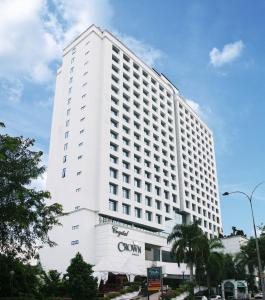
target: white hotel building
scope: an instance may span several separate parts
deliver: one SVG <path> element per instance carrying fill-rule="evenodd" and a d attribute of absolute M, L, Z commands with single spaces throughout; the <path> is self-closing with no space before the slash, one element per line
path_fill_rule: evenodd
<path fill-rule="evenodd" d="M 164 272 L 171 276 L 182 276 L 188 273 L 184 264 L 179 267 L 170 261 L 170 245 L 167 244 L 166 235 L 175 223 L 189 223 L 196 219 L 201 220 L 201 227 L 209 236 L 216 236 L 222 231 L 213 138 L 212 132 L 181 96 L 177 88 L 164 76 L 148 66 L 122 43 L 110 33 L 92 25 L 64 49 L 62 66 L 58 68 L 51 135 L 47 187 L 52 196 L 52 202 L 61 203 L 68 214 L 61 218 L 62 226 L 52 230 L 51 237 L 59 246 L 52 248 L 44 248 L 41 252 L 41 262 L 46 269 L 57 269 L 64 272 L 72 257 L 79 251 L 87 262 L 94 264 L 96 271 L 145 275 L 147 267 L 154 263 L 164 267 Z"/>

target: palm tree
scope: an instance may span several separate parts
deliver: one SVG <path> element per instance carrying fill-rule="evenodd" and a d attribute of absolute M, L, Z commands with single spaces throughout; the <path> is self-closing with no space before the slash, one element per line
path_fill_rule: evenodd
<path fill-rule="evenodd" d="M 178 264 L 185 262 L 188 266 L 190 270 L 190 280 L 193 281 L 194 277 L 194 268 L 196 264 L 198 256 L 202 255 L 201 249 L 204 249 L 205 240 L 203 232 L 198 225 L 198 221 L 191 224 L 176 224 L 173 228 L 167 239 L 167 242 L 170 243 L 172 242 L 171 254 L 175 257 Z"/>
<path fill-rule="evenodd" d="M 204 254 L 203 252 L 204 258 L 205 268 L 206 274 L 208 291 L 210 292 L 211 287 L 214 283 L 216 286 L 221 279 L 223 271 L 223 255 L 219 250 L 223 248 L 225 248 L 224 247 L 220 239 L 216 238 L 212 238 L 214 239 L 207 240 L 206 248 L 204 250 Z"/>

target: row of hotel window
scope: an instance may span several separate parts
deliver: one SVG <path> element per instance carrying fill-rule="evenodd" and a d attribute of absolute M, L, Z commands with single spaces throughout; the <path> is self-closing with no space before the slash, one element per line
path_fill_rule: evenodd
<path fill-rule="evenodd" d="M 186 201 L 186 208 L 187 208 L 195 212 L 196 211 L 198 212 L 198 214 L 203 215 L 205 217 L 207 216 L 208 219 L 211 219 L 216 222 L 219 223 L 219 217 L 208 211 L 208 214 L 206 210 L 207 209 L 202 209 L 198 204 L 197 209 L 197 211 L 196 208 L 196 204 L 192 203 L 192 207 L 190 206 L 190 202 L 186 200 L 185 203 Z M 218 210 L 217 214 L 219 212 Z"/>
<path fill-rule="evenodd" d="M 147 102 L 146 105 L 150 104 L 147 98 L 152 99 L 153 103 L 158 103 L 158 98 L 154 95 L 150 95 L 149 91 L 144 88 L 142 89 L 143 95 L 141 93 L 140 88 L 140 84 L 139 84 L 135 81 L 133 81 L 133 85 L 130 86 L 127 82 L 120 83 L 120 79 L 113 74 L 112 73 L 111 79 L 112 77 L 112 82 L 115 83 L 112 88 L 113 89 L 118 89 L 122 88 L 125 90 L 130 93 L 131 92 L 131 88 L 133 88 L 133 90 L 132 94 L 138 99 L 139 99 L 141 95 L 145 100 Z M 171 110 L 172 105 L 168 99 L 167 104 L 167 108 L 166 106 L 163 102 L 160 102 L 160 106 L 161 110 L 166 111 L 166 108 L 169 115 L 172 115 L 172 108 Z M 119 69 L 113 65 L 112 64 L 112 68 L 115 72 L 119 73 Z M 159 97 L 162 100 L 164 100 L 164 96 L 160 94 Z M 124 72 L 123 74 L 123 78 L 128 80 L 129 75 L 127 79 Z M 152 92 L 156 94 L 156 90 L 154 91 L 152 87 Z M 154 104 L 154 107 L 156 107 L 155 111 L 158 111 L 158 109 Z"/>
<path fill-rule="evenodd" d="M 179 107 L 180 111 L 185 111 L 185 114 L 190 118 L 186 118 L 186 120 L 188 123 L 190 119 L 191 121 L 191 126 L 194 127 L 195 127 L 195 126 L 193 122 L 194 118 L 195 120 L 195 124 L 199 126 L 200 126 L 201 131 L 205 131 L 203 132 L 205 133 L 201 132 L 201 136 L 208 135 L 208 138 L 211 139 L 211 135 L 203 125 L 195 118 L 194 117 L 192 113 L 186 108 L 185 109 L 181 103 L 179 103 Z M 183 117 L 183 113 L 179 113 L 181 114 L 179 115 Z M 199 128 L 197 127 L 196 126 L 196 130 L 199 131 Z M 211 145 L 211 140 L 209 142 Z M 207 136 L 205 139 L 207 140 Z"/>
<path fill-rule="evenodd" d="M 112 60 L 119 64 L 121 57 L 116 57 L 120 55 L 120 49 L 114 45 L 112 47 L 113 52 L 112 56 Z M 124 52 L 122 56 L 124 62 L 123 65 L 124 69 L 128 72 L 130 72 L 131 68 L 130 67 L 131 60 L 128 55 L 127 56 Z M 141 74 L 147 79 L 148 79 L 150 75 L 150 80 L 152 84 L 152 85 L 156 86 L 157 85 L 157 81 L 146 71 L 143 68 Z M 136 75 L 133 76 L 137 77 L 135 78 L 140 77 L 140 74 L 141 68 L 136 62 L 132 60 L 132 66 Z M 171 93 L 164 88 L 160 83 L 158 87 L 161 93 L 165 93 L 166 91 L 166 96 L 169 98 L 171 98 Z"/>
<path fill-rule="evenodd" d="M 203 221 L 203 222 L 202 224 L 202 219 L 200 217 L 198 218 L 197 216 L 193 216 L 193 222 L 197 221 L 196 220 L 200 222 L 198 223 L 202 226 L 203 225 L 205 229 L 213 230 L 215 232 L 219 232 L 220 228 L 217 226 L 206 220 Z"/>
<path fill-rule="evenodd" d="M 112 200 L 110 198 L 109 203 L 109 210 L 117 212 L 118 210 L 118 201 Z M 122 206 L 122 213 L 128 215 L 132 214 L 131 213 L 131 206 L 123 203 Z M 137 218 L 142 218 L 142 209 L 137 207 L 134 207 L 134 216 Z M 145 219 L 148 221 L 153 221 L 153 213 L 150 211 L 145 211 Z M 155 222 L 159 224 L 162 224 L 162 216 L 158 214 L 155 214 Z"/>
<path fill-rule="evenodd" d="M 172 173 L 171 174 L 166 170 L 164 169 L 163 168 L 162 172 L 165 177 L 169 177 L 170 174 L 172 181 L 176 181 L 176 175 Z M 119 158 L 111 154 L 110 157 L 110 162 L 113 164 L 118 164 Z M 158 181 L 160 181 L 159 172 L 160 174 L 160 167 L 155 164 L 154 163 L 154 168 L 155 172 L 157 172 L 158 177 L 156 177 L 154 178 Z M 122 165 L 124 169 L 130 169 L 130 165 L 131 165 L 129 162 L 122 160 Z M 134 166 L 134 172 L 138 173 L 139 175 L 141 172 L 141 168 L 137 166 Z M 151 167 L 151 163 L 149 161 L 145 160 L 144 162 L 144 166 L 149 168 Z M 146 170 L 145 175 L 145 177 L 151 179 L 151 174 L 150 172 Z M 136 160 L 136 162 L 140 162 L 138 161 Z"/>
<path fill-rule="evenodd" d="M 131 190 L 123 187 L 122 190 L 122 194 L 123 198 L 128 199 L 130 199 Z M 134 192 L 134 200 L 139 203 L 143 202 L 142 201 L 142 194 L 139 192 Z M 117 190 L 117 186 L 112 184 L 110 184 L 110 194 L 117 195 L 118 195 Z M 152 205 L 152 198 L 149 196 L 145 196 L 145 203 L 146 205 L 151 207 Z M 156 208 L 157 209 L 161 210 L 162 208 L 162 202 L 159 200 L 155 200 Z M 164 203 L 165 209 L 165 210 L 168 214 L 170 211 L 170 205 L 166 203 Z M 168 193 L 167 196 L 168 198 Z M 177 201 L 172 201 L 175 202 Z M 166 199 L 168 199 L 167 197 Z"/>
<path fill-rule="evenodd" d="M 173 133 L 173 127 L 171 127 L 169 123 L 166 123 L 163 118 L 160 121 L 161 127 L 159 128 L 158 117 L 154 114 L 152 115 L 153 117 L 153 122 L 150 121 L 150 117 L 146 117 L 143 115 L 148 115 L 149 111 L 148 110 L 144 108 L 143 110 L 144 114 L 142 112 L 139 112 L 135 110 L 133 112 L 133 116 L 137 119 L 139 120 L 142 116 L 143 121 L 141 125 L 138 121 L 134 119 L 133 125 L 139 130 L 141 130 L 141 126 L 147 126 L 150 130 L 151 128 L 155 131 L 158 131 L 163 129 L 167 129 L 169 132 Z M 121 120 L 125 121 L 126 123 L 130 123 L 131 119 L 131 117 L 126 113 L 130 114 L 130 110 L 129 106 L 123 104 L 123 113 L 120 113 L 119 108 L 113 107 L 112 105 L 111 110 L 111 114 L 114 119 L 115 119 L 119 118 L 119 114 L 123 115 L 122 116 Z M 168 128 L 165 127 L 169 126 L 168 127 Z"/>
<path fill-rule="evenodd" d="M 147 116 L 151 115 L 151 113 L 148 100 L 144 97 L 142 102 L 136 99 L 133 100 L 133 104 L 135 111 L 134 109 L 133 114 L 138 120 L 142 114 L 143 116 L 142 112 Z M 153 112 L 152 113 L 152 117 L 155 123 L 156 124 L 157 124 L 159 119 L 162 126 L 166 127 L 166 123 L 170 128 L 170 124 L 173 125 L 173 120 L 170 116 L 166 116 L 163 112 L 160 116 L 157 112 L 157 110 L 158 110 L 156 106 L 152 105 Z M 127 102 L 120 102 L 118 98 L 113 95 L 111 95 L 111 99 L 112 103 L 116 105 L 115 108 L 119 109 L 118 105 L 120 104 L 118 103 L 122 103 L 122 107 L 124 111 L 129 113 L 131 107 L 129 103 L 130 103 L 130 98 L 127 94 L 123 93 L 121 98 Z M 140 112 L 141 105 L 142 103 L 146 105 L 146 106 L 147 107 L 143 106 L 143 110 L 141 111 Z M 148 121 L 149 123 L 150 118 L 148 119 L 145 117 L 142 118 L 149 124 Z M 168 123 L 165 122 L 166 119 Z"/>
<path fill-rule="evenodd" d="M 162 159 L 163 166 L 168 166 L 170 165 L 171 170 L 175 170 L 176 168 L 174 164 L 169 164 L 168 160 L 166 159 Z M 114 142 L 110 142 L 110 150 L 115 151 L 113 152 L 118 152 L 119 148 L 119 146 L 118 145 L 113 143 Z M 131 155 L 131 151 L 126 149 L 122 148 L 122 152 L 123 156 L 128 157 L 132 156 Z M 168 152 L 163 150 L 162 152 L 165 157 L 166 157 L 172 161 L 175 161 L 175 157 L 173 155 L 169 155 L 169 157 L 167 157 L 168 153 Z M 134 154 L 134 161 L 140 163 L 142 159 L 140 155 Z M 155 154 L 153 156 L 155 159 L 156 163 L 159 163 L 160 161 L 160 156 L 159 156 Z M 144 152 L 145 156 L 149 157 L 151 156 L 151 152 L 150 151 L 146 149 Z M 149 167 L 151 166 L 151 162 L 146 159 L 145 158 L 144 162 L 147 167 Z"/>
<path fill-rule="evenodd" d="M 118 170 L 111 167 L 110 170 L 110 177 L 116 179 L 118 179 Z M 130 174 L 122 173 L 122 178 L 123 182 L 128 183 L 132 182 L 131 181 L 131 176 L 129 175 Z M 139 188 L 142 186 L 141 181 L 140 179 L 136 178 L 134 178 L 134 186 Z M 152 175 L 151 172 L 149 172 L 145 170 L 144 173 L 144 177 L 150 179 L 151 179 Z M 156 174 L 153 176 L 156 182 L 160 183 L 161 181 L 161 176 Z M 141 174 L 141 168 L 140 168 L 136 166 L 134 168 L 135 173 L 140 174 Z M 163 185 L 169 187 L 169 180 L 165 179 L 163 179 Z M 172 190 L 176 190 L 176 185 L 175 183 L 171 183 Z"/>
<path fill-rule="evenodd" d="M 190 199 L 192 199 L 191 203 L 193 202 L 197 204 L 203 203 L 202 204 L 203 206 L 208 208 L 210 209 L 211 207 L 212 211 L 216 211 L 216 213 L 219 213 L 218 204 L 217 200 L 214 201 L 214 198 L 208 196 L 206 197 L 207 201 L 203 200 L 199 196 L 195 197 L 195 194 L 190 194 L 188 193 L 190 192 L 185 191 L 185 194 L 186 198 L 189 198 L 189 195 L 190 195 Z M 190 201 L 187 200 L 186 203 L 186 207 L 189 208 L 190 206 Z M 210 204 L 215 204 L 215 206 Z M 211 203 L 210 202 L 211 200 Z"/>
<path fill-rule="evenodd" d="M 118 195 L 118 185 L 113 183 L 109 183 L 109 192 L 114 195 Z M 122 188 L 122 194 L 123 198 L 130 199 L 131 190 L 127 188 L 123 187 Z M 162 196 L 162 190 L 160 187 L 156 186 L 154 188 L 156 196 Z M 152 192 L 152 187 L 151 183 L 145 182 L 145 191 L 150 192 Z M 135 192 L 134 194 L 135 199 L 137 202 L 141 202 L 141 195 L 139 192 Z M 164 190 L 163 198 L 169 200 L 169 195 L 170 195 L 169 191 L 165 190 Z M 141 186 L 141 180 L 137 179 L 136 181 L 135 179 L 135 186 L 138 188 L 142 187 Z M 176 195 L 172 194 L 173 202 L 176 202 Z"/>
<path fill-rule="evenodd" d="M 151 142 L 149 139 L 145 138 L 144 139 L 143 144 L 144 144 L 143 148 L 141 145 L 134 141 L 133 143 L 133 147 L 135 151 L 141 152 L 141 149 L 144 148 L 144 154 L 145 152 L 146 156 L 150 156 L 150 154 L 153 149 L 160 154 L 162 154 L 165 156 L 167 156 L 167 150 L 162 147 L 161 147 L 155 143 L 153 143 L 152 148 L 151 148 L 151 146 Z M 114 140 L 119 140 L 119 133 L 113 130 L 111 130 L 110 133 L 110 137 Z M 124 145 L 129 146 L 131 145 L 131 139 L 124 136 L 122 136 L 122 141 Z M 169 147 L 170 150 L 173 154 L 175 154 L 174 150 L 174 146 L 170 144 Z M 162 139 L 162 143 L 165 147 L 167 146 L 167 142 L 163 140 Z M 173 156 L 172 160 L 174 160 L 174 155 Z M 150 148 L 150 150 L 146 149 L 149 148 Z"/>

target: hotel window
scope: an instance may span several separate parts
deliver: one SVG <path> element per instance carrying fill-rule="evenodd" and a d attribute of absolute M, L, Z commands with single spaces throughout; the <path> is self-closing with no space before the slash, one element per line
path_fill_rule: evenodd
<path fill-rule="evenodd" d="M 155 187 L 156 195 L 158 195 L 159 197 L 160 193 L 160 188 L 156 186 Z"/>
<path fill-rule="evenodd" d="M 119 73 L 119 68 L 117 66 L 113 65 L 112 66 L 112 70 L 117 73 Z"/>
<path fill-rule="evenodd" d="M 130 190 L 126 188 L 123 188 L 122 190 L 123 198 L 130 199 Z"/>
<path fill-rule="evenodd" d="M 134 168 L 134 172 L 138 174 L 142 173 L 141 172 L 141 169 L 140 168 L 135 166 Z"/>
<path fill-rule="evenodd" d="M 145 171 L 145 177 L 149 179 L 151 178 L 151 173 L 147 171 Z"/>
<path fill-rule="evenodd" d="M 160 210 L 161 210 L 161 201 L 157 200 L 155 201 L 156 203 L 156 208 Z"/>
<path fill-rule="evenodd" d="M 145 183 L 145 190 L 149 192 L 151 192 L 151 184 L 146 182 Z"/>
<path fill-rule="evenodd" d="M 78 155 L 77 159 L 79 160 L 82 159 L 83 155 Z"/>
<path fill-rule="evenodd" d="M 122 208 L 123 214 L 130 215 L 130 205 L 124 204 L 122 204 Z"/>
<path fill-rule="evenodd" d="M 75 245 L 79 244 L 79 240 L 73 240 L 75 241 L 71 241 L 71 245 Z"/>
<path fill-rule="evenodd" d="M 128 134 L 129 134 L 130 131 L 128 127 L 127 129 L 127 127 L 123 126 L 123 131 Z"/>
<path fill-rule="evenodd" d="M 140 156 L 136 155 L 134 155 L 134 161 L 136 162 L 140 162 L 141 160 Z"/>
<path fill-rule="evenodd" d="M 67 160 L 67 155 L 64 155 L 63 158 L 63 162 L 64 164 Z"/>
<path fill-rule="evenodd" d="M 118 151 L 118 146 L 116 144 L 110 143 L 110 149 L 114 151 Z"/>
<path fill-rule="evenodd" d="M 123 149 L 123 154 L 125 157 L 129 157 L 130 153 L 128 150 Z"/>
<path fill-rule="evenodd" d="M 79 192 L 81 191 L 81 188 L 78 188 L 74 191 Z"/>
<path fill-rule="evenodd" d="M 112 168 L 110 168 L 110 177 L 115 178 L 115 180 L 118 176 L 118 171 L 116 169 Z"/>
<path fill-rule="evenodd" d="M 119 50 L 120 51 L 116 46 L 112 45 L 112 49 L 115 53 L 119 54 Z"/>
<path fill-rule="evenodd" d="M 117 195 L 118 191 L 118 186 L 114 184 L 110 183 L 109 184 L 109 192 L 112 194 Z"/>
<path fill-rule="evenodd" d="M 137 192 L 135 192 L 134 195 L 134 200 L 139 203 L 141 202 L 141 194 Z"/>
<path fill-rule="evenodd" d="M 141 180 L 136 178 L 134 180 L 134 186 L 140 188 L 141 186 Z"/>
<path fill-rule="evenodd" d="M 117 211 L 118 209 L 118 205 L 117 201 L 111 200 L 109 200 L 109 210 L 113 211 Z"/>
<path fill-rule="evenodd" d="M 69 126 L 70 122 L 70 120 L 67 120 L 65 124 L 67 128 Z"/>
<path fill-rule="evenodd" d="M 79 229 L 79 225 L 74 225 L 73 227 L 72 225 L 72 230 L 76 230 Z"/>
<path fill-rule="evenodd" d="M 146 210 L 145 215 L 147 221 L 152 221 L 152 212 L 148 211 L 147 212 Z"/>
<path fill-rule="evenodd" d="M 124 161 L 123 162 L 123 168 L 128 169 L 130 168 L 130 164 L 128 162 Z"/>
<path fill-rule="evenodd" d="M 71 108 L 67 109 L 67 116 L 71 115 L 70 114 L 71 109 L 69 109 Z"/>
<path fill-rule="evenodd" d="M 123 137 L 123 142 L 125 145 L 129 145 L 130 143 L 130 142 L 127 138 Z"/>
<path fill-rule="evenodd" d="M 145 199 L 145 203 L 146 205 L 151 207 L 152 205 L 152 201 L 151 197 L 146 196 Z"/>
<path fill-rule="evenodd" d="M 129 183 L 130 179 L 130 176 L 127 174 L 123 173 L 122 175 L 123 179 L 123 182 L 128 183 Z"/>
<path fill-rule="evenodd" d="M 114 55 L 112 55 L 112 60 L 116 62 L 117 63 L 119 63 L 119 58 Z"/>
<path fill-rule="evenodd" d="M 165 209 L 166 213 L 169 213 L 170 211 L 170 206 L 167 204 L 165 204 Z"/>
<path fill-rule="evenodd" d="M 163 223 L 161 222 L 162 218 L 161 215 L 156 214 L 156 222 L 159 224 Z"/>
<path fill-rule="evenodd" d="M 63 168 L 62 171 L 62 178 L 66 177 L 66 168 Z"/>
<path fill-rule="evenodd" d="M 83 171 L 79 171 L 76 173 L 78 177 L 79 176 L 80 176 L 82 172 Z"/>
<path fill-rule="evenodd" d="M 140 218 L 141 218 L 141 209 L 136 207 L 135 206 L 134 212 L 135 210 L 135 217 Z"/>

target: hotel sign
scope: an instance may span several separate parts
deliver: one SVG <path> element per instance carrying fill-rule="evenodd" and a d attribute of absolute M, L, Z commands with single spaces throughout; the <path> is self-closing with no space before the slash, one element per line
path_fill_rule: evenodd
<path fill-rule="evenodd" d="M 112 226 L 112 232 L 115 234 L 117 234 L 117 237 L 124 236 L 128 236 L 129 232 L 130 231 L 120 230 L 118 226 Z"/>
<path fill-rule="evenodd" d="M 162 268 L 160 267 L 149 267 L 151 268 L 147 268 L 147 287 L 148 291 L 157 291 L 161 289 L 162 285 Z"/>
<path fill-rule="evenodd" d="M 140 253 L 141 255 L 141 246 L 134 244 L 134 242 L 129 244 L 124 242 L 119 242 L 117 246 L 119 251 L 122 252 L 130 252 L 133 254 L 131 255 L 139 256 Z"/>
<path fill-rule="evenodd" d="M 141 246 L 138 245 L 133 242 L 135 241 L 127 242 L 120 241 L 119 243 L 118 241 L 117 248 L 120 253 L 126 252 L 130 253 L 135 256 L 139 256 L 142 252 Z M 124 230 L 120 228 L 117 226 L 112 226 L 112 233 L 116 235 L 118 237 L 122 236 L 127 237 L 129 233 L 129 231 Z"/>

